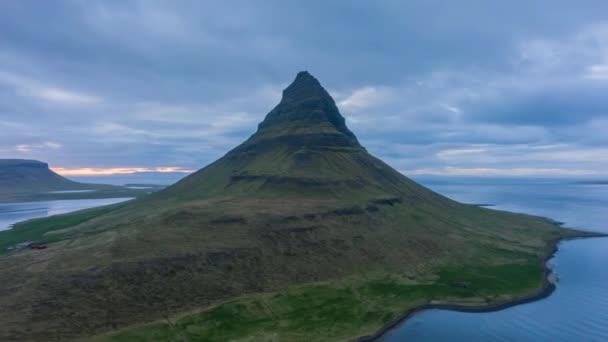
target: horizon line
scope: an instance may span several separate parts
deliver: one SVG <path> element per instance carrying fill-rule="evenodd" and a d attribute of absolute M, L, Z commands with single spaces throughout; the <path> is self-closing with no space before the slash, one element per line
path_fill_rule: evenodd
<path fill-rule="evenodd" d="M 563 169 L 555 168 L 465 168 L 448 166 L 448 167 L 414 169 L 402 169 L 397 171 L 407 176 L 452 176 L 475 177 L 591 177 L 595 176 L 608 177 L 608 172 L 604 172 L 597 170 Z M 124 175 L 140 173 L 179 173 L 190 174 L 198 170 L 179 166 L 163 166 L 161 167 L 113 167 L 109 168 L 99 167 L 67 168 L 69 167 L 50 167 L 51 170 L 63 176 L 103 176 Z"/>

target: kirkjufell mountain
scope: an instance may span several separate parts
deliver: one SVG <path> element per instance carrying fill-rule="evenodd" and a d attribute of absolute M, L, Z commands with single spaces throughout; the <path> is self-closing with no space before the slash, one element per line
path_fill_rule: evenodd
<path fill-rule="evenodd" d="M 333 99 L 315 78 L 307 72 L 300 72 L 293 83 L 284 90 L 282 100 L 259 125 L 257 132 L 247 140 L 220 159 L 182 181 L 158 196 L 163 199 L 188 200 L 230 196 L 263 198 L 271 201 L 292 198 L 299 199 L 318 199 L 336 201 L 345 200 L 349 204 L 355 205 L 354 199 L 360 200 L 359 205 L 381 202 L 418 200 L 425 201 L 440 201 L 449 206 L 450 201 L 416 184 L 368 153 L 348 128 Z"/>
<path fill-rule="evenodd" d="M 455 202 L 414 182 L 368 152 L 349 128 L 331 96 L 309 72 L 301 72 L 284 91 L 280 103 L 268 114 L 251 137 L 219 159 L 165 190 L 122 204 L 29 223 L 15 230 L 43 229 L 42 240 L 49 242 L 47 250 L 10 252 L 0 257 L 0 340 L 65 340 L 95 336 L 95 340 L 247 340 L 308 341 L 347 340 L 376 331 L 403 313 L 422 304 L 445 302 L 467 305 L 492 304 L 540 289 L 543 283 L 543 260 L 556 239 L 576 232 L 565 230 L 542 218 L 487 209 Z M 103 334 L 131 326 L 135 329 Z"/>

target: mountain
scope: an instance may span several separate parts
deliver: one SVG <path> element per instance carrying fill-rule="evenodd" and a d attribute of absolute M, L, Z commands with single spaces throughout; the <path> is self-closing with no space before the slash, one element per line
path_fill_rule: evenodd
<path fill-rule="evenodd" d="M 307 72 L 300 72 L 293 83 L 284 90 L 282 100 L 259 125 L 257 132 L 222 158 L 183 180 L 158 196 L 164 199 L 191 200 L 230 196 L 265 198 L 272 200 L 278 198 L 317 199 L 352 202 L 356 199 L 369 201 L 386 199 L 413 200 L 441 201 L 447 205 L 450 201 L 418 185 L 368 153 L 348 128 L 333 99 L 314 77 Z"/>
<path fill-rule="evenodd" d="M 0 159 L 0 203 L 58 200 L 63 200 L 138 197 L 157 190 L 162 186 L 151 186 L 143 188 L 132 188 L 121 186 L 103 184 L 83 183 L 70 180 L 52 171 L 46 163 L 34 160 L 12 159 Z"/>
<path fill-rule="evenodd" d="M 492 305 L 543 289 L 544 261 L 559 238 L 583 234 L 561 228 L 544 218 L 504 212 L 458 203 L 417 184 L 370 154 L 348 128 L 333 99 L 314 77 L 302 71 L 284 91 L 281 102 L 268 114 L 251 137 L 218 160 L 164 190 L 127 203 L 18 225 L 2 239 L 17 239 L 35 231 L 50 248 L 39 251 L 9 251 L 0 258 L 0 340 L 61 340 L 86 337 L 130 326 L 135 330 L 99 336 L 94 340 L 288 340 L 309 341 L 346 340 L 375 331 L 406 311 L 423 304 L 440 302 L 467 305 Z"/>
<path fill-rule="evenodd" d="M 38 192 L 58 190 L 73 190 L 88 189 L 86 184 L 75 182 L 61 176 L 49 169 L 49 164 L 34 160 L 12 159 L 0 159 L 0 192 L 5 193 L 11 193 L 30 192 L 34 191 Z"/>

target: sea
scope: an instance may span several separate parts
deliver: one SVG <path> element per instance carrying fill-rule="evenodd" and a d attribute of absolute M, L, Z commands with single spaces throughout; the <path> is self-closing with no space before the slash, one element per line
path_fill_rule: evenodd
<path fill-rule="evenodd" d="M 431 309 L 417 313 L 391 330 L 380 339 L 385 342 L 412 341 L 468 341 L 515 341 L 520 342 L 557 341 L 608 341 L 608 238 L 593 238 L 561 242 L 554 258 L 549 261 L 558 278 L 556 290 L 548 297 L 534 302 L 515 306 L 498 311 L 481 313 L 466 313 L 447 310 Z M 568 179 L 526 179 L 442 178 L 416 178 L 420 183 L 438 192 L 461 202 L 489 205 L 493 208 L 543 216 L 562 222 L 568 227 L 608 233 L 608 184 L 584 182 Z"/>
<path fill-rule="evenodd" d="M 64 200 L 35 201 L 31 202 L 16 202 L 0 203 L 0 231 L 10 229 L 15 223 L 31 219 L 39 218 L 76 211 L 89 208 L 107 205 L 122 202 L 132 198 L 108 198 L 106 199 L 86 199 Z"/>

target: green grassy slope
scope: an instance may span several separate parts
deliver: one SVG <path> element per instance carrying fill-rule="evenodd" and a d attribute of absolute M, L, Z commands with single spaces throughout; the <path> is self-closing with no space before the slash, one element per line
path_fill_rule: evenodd
<path fill-rule="evenodd" d="M 354 277 L 335 282 L 315 284 L 289 288 L 279 292 L 252 295 L 227 302 L 204 311 L 132 328 L 96 337 L 91 341 L 254 341 L 306 341 L 351 340 L 355 337 L 370 334 L 401 315 L 407 310 L 434 300 L 456 299 L 464 305 L 480 305 L 499 297 L 528 290 L 542 284 L 540 264 L 526 260 L 520 263 L 457 269 L 441 272 L 439 278 L 419 283 L 407 278 L 391 275 L 370 275 L 366 277 Z M 465 279 L 475 285 L 466 288 L 455 287 L 453 283 Z"/>
<path fill-rule="evenodd" d="M 33 241 L 44 243 L 50 243 L 67 239 L 68 236 L 61 234 L 53 234 L 53 232 L 78 225 L 96 217 L 114 210 L 124 204 L 118 204 L 107 206 L 83 210 L 73 213 L 53 216 L 48 218 L 36 219 L 30 220 L 16 224 L 13 229 L 0 231 L 0 254 L 15 252 L 13 248 L 18 242 Z"/>

